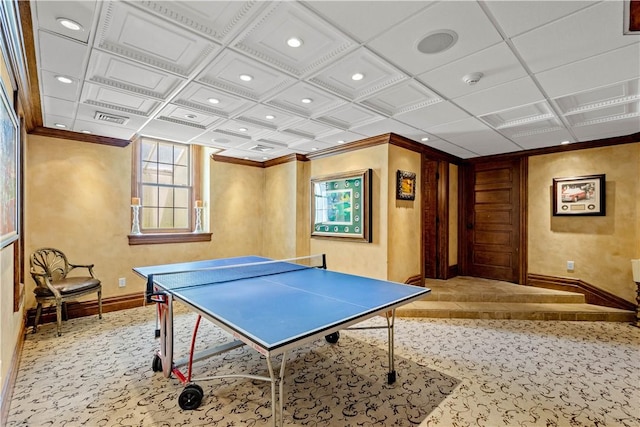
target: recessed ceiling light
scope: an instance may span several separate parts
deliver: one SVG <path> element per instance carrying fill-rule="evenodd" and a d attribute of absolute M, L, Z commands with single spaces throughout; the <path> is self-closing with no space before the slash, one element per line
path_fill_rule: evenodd
<path fill-rule="evenodd" d="M 452 47 L 458 41 L 458 36 L 456 32 L 451 30 L 437 30 L 428 34 L 417 43 L 417 50 L 426 54 L 434 54 L 442 52 Z"/>
<path fill-rule="evenodd" d="M 220 100 L 215 98 L 210 98 L 209 97 L 208 102 L 212 104 L 216 104 L 220 103 Z"/>
<path fill-rule="evenodd" d="M 351 76 L 351 79 L 355 81 L 359 81 L 363 79 L 364 77 L 365 76 L 361 73 L 356 73 Z"/>
<path fill-rule="evenodd" d="M 313 147 L 312 150 L 312 151 L 316 151 L 319 149 L 317 147 Z"/>
<path fill-rule="evenodd" d="M 564 145 L 570 144 L 570 141 L 566 140 L 564 141 L 563 141 L 559 144 Z"/>
<path fill-rule="evenodd" d="M 83 30 L 83 26 L 77 22 L 73 20 L 66 18 L 57 18 L 57 22 L 61 25 L 70 30 L 75 31 L 81 31 Z"/>
<path fill-rule="evenodd" d="M 429 140 L 429 137 L 424 137 L 420 139 L 422 140 L 420 141 L 423 141 L 424 142 Z"/>
<path fill-rule="evenodd" d="M 91 134 L 91 131 L 89 130 L 81 130 L 82 133 L 87 134 Z"/>
<path fill-rule="evenodd" d="M 309 98 L 304 98 L 300 101 L 303 103 L 308 104 L 313 102 L 313 100 Z"/>
<path fill-rule="evenodd" d="M 243 127 L 238 129 L 240 132 L 247 132 L 248 130 L 249 129 Z"/>
<path fill-rule="evenodd" d="M 197 118 L 198 117 L 194 114 L 186 114 L 185 117 L 189 119 L 193 119 L 192 120 Z"/>
<path fill-rule="evenodd" d="M 61 123 L 55 123 L 55 126 L 59 128 L 66 128 L 67 126 Z"/>
<path fill-rule="evenodd" d="M 338 140 L 337 142 L 338 144 L 342 144 L 346 142 L 343 140 Z"/>
<path fill-rule="evenodd" d="M 242 74 L 238 77 L 243 81 L 248 82 L 252 80 L 253 80 L 253 76 L 246 74 Z"/>
<path fill-rule="evenodd" d="M 275 116 L 273 115 L 267 115 L 264 117 L 268 120 L 272 120 L 275 119 Z"/>
<path fill-rule="evenodd" d="M 268 160 L 269 158 L 270 157 L 263 156 L 262 159 L 264 160 Z"/>
<path fill-rule="evenodd" d="M 66 84 L 70 84 L 74 81 L 71 78 L 64 76 L 59 75 L 54 78 L 60 82 Z"/>
<path fill-rule="evenodd" d="M 300 47 L 303 43 L 301 39 L 294 37 L 292 37 L 287 40 L 287 45 L 294 48 Z"/>

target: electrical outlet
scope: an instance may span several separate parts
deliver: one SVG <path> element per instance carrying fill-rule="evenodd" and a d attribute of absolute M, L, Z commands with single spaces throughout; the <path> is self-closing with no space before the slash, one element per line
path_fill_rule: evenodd
<path fill-rule="evenodd" d="M 118 283 L 121 288 L 126 286 L 126 278 L 119 278 L 119 279 Z"/>
<path fill-rule="evenodd" d="M 574 270 L 575 264 L 574 266 L 574 261 L 567 261 L 567 270 L 572 271 Z"/>

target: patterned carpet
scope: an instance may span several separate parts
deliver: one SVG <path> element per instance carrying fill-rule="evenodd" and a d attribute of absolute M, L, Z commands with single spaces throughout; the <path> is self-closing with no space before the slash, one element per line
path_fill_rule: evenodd
<path fill-rule="evenodd" d="M 386 384 L 387 360 L 386 330 L 343 331 L 336 346 L 320 340 L 288 354 L 285 378 L 284 425 L 303 426 L 640 426 L 640 329 L 623 323 L 444 319 L 396 319 L 396 384 Z M 153 307 L 144 307 L 106 314 L 100 322 L 95 316 L 63 322 L 63 336 L 56 337 L 54 324 L 43 325 L 36 334 L 27 336 L 6 426 L 223 426 L 262 426 L 271 424 L 270 389 L 268 383 L 246 379 L 227 379 L 198 382 L 204 391 L 204 400 L 197 410 L 182 411 L 176 401 L 183 388 L 177 379 L 167 379 L 151 370 L 152 357 L 158 341 L 153 337 L 155 315 Z M 266 376 L 266 362 L 258 353 L 245 347 L 196 363 L 194 375 L 246 372 Z M 176 353 L 184 356 L 196 316 L 178 308 Z M 228 335 L 206 322 L 199 332 L 199 344 L 228 341 Z M 366 325 L 382 324 L 382 319 L 370 319 Z"/>

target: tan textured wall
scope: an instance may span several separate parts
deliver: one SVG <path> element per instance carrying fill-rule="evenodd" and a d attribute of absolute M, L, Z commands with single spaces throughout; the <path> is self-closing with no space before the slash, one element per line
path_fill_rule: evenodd
<path fill-rule="evenodd" d="M 377 146 L 311 161 L 310 174 L 312 178 L 332 174 L 365 169 L 372 169 L 372 227 L 373 239 L 372 243 L 367 243 L 312 237 L 310 243 L 310 254 L 327 254 L 328 269 L 382 279 L 387 279 L 387 232 L 388 176 L 388 151 L 387 144 Z"/>
<path fill-rule="evenodd" d="M 296 162 L 296 195 L 296 225 L 295 229 L 296 239 L 296 256 L 306 256 L 311 254 L 310 249 L 310 234 L 311 230 L 310 209 L 310 162 Z"/>
<path fill-rule="evenodd" d="M 295 232 L 296 226 L 297 171 L 296 162 L 289 162 L 265 169 L 265 189 L 264 198 L 265 212 L 263 224 L 264 252 L 265 256 L 277 259 L 291 258 L 296 256 L 296 236 Z"/>
<path fill-rule="evenodd" d="M 143 292 L 145 282 L 132 272 L 132 267 L 255 253 L 261 254 L 262 249 L 261 231 L 263 178 L 262 169 L 225 165 L 219 167 L 211 166 L 211 181 L 220 185 L 212 185 L 208 206 L 213 206 L 206 214 L 210 220 L 213 237 L 211 242 L 183 243 L 129 246 L 127 236 L 130 231 L 131 146 L 122 148 L 31 135 L 27 142 L 28 147 L 25 190 L 25 223 L 26 229 L 25 254 L 26 258 L 38 247 L 53 246 L 63 250 L 74 263 L 95 263 L 95 274 L 102 280 L 104 297 Z M 33 284 L 27 269 L 26 308 L 36 306 L 32 293 Z M 127 278 L 127 286 L 119 289 L 117 280 L 121 277 Z M 89 294 L 86 299 L 95 299 Z"/>
<path fill-rule="evenodd" d="M 458 217 L 459 213 L 458 206 L 458 190 L 459 186 L 458 179 L 458 173 L 459 169 L 457 165 L 451 164 L 449 166 L 449 225 L 448 229 L 449 247 L 448 253 L 449 259 L 449 266 L 457 265 L 458 261 Z"/>
<path fill-rule="evenodd" d="M 309 212 L 310 208 L 309 195 L 310 188 L 309 179 L 309 162 L 294 161 L 270 167 L 265 169 L 265 183 L 264 202 L 265 208 L 263 237 L 264 243 L 264 255 L 276 259 L 282 259 L 305 256 L 309 255 L 309 245 L 310 225 Z"/>
<path fill-rule="evenodd" d="M 15 346 L 18 340 L 22 325 L 23 311 L 22 305 L 17 312 L 13 312 L 13 297 L 14 261 L 13 253 L 14 249 L 12 244 L 0 250 L 0 389 L 4 388 L 10 368 Z M 0 78 L 10 101 L 12 100 L 12 92 L 10 80 L 4 57 L 0 51 Z M 0 395 L 4 393 L 2 389 Z"/>
<path fill-rule="evenodd" d="M 421 181 L 421 154 L 392 145 L 389 145 L 388 190 L 388 242 L 388 280 L 404 282 L 410 277 L 421 274 L 421 264 L 420 260 L 421 252 Z M 396 199 L 396 176 L 397 170 L 401 170 L 416 173 L 416 197 L 414 201 Z"/>
<path fill-rule="evenodd" d="M 529 273 L 580 279 L 630 301 L 635 301 L 635 286 L 631 274 L 630 259 L 638 258 L 640 234 L 639 218 L 640 180 L 640 143 L 598 148 L 537 156 L 529 158 L 528 191 L 528 266 Z M 598 174 L 606 173 L 606 217 L 552 217 L 552 178 Z M 575 271 L 568 272 L 565 263 L 569 260 L 575 261 Z"/>
<path fill-rule="evenodd" d="M 221 256 L 264 255 L 263 241 L 263 228 L 265 212 L 264 201 L 265 183 L 264 168 L 250 167 L 228 163 L 212 161 L 211 166 L 210 220 L 212 235 L 212 246 L 215 250 L 215 256 Z"/>

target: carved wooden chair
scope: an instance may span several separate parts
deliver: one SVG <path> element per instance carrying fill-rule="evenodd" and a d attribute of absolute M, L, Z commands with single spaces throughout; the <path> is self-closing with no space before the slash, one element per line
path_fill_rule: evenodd
<path fill-rule="evenodd" d="M 63 309 L 66 321 L 66 302 L 87 294 L 97 292 L 100 320 L 102 316 L 101 283 L 93 274 L 93 264 L 87 265 L 70 264 L 65 254 L 59 250 L 52 248 L 40 248 L 33 253 L 30 258 L 30 273 L 36 284 L 34 291 L 37 303 L 36 315 L 33 330 L 35 334 L 41 316 L 43 303 L 55 303 L 57 320 L 57 335 L 61 336 L 61 325 Z M 77 268 L 86 268 L 89 276 L 70 276 L 69 273 Z"/>

